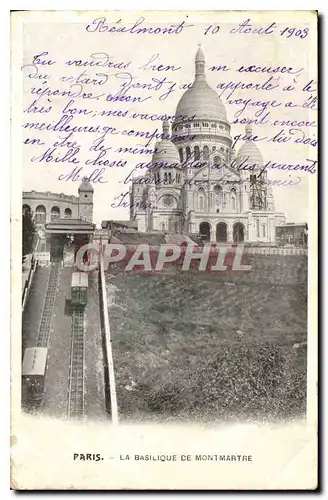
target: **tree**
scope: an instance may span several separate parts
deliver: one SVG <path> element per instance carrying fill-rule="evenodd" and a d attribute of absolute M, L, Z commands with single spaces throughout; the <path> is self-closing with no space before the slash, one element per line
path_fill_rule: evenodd
<path fill-rule="evenodd" d="M 30 211 L 23 211 L 22 218 L 22 249 L 23 257 L 31 252 L 33 247 L 33 243 L 35 231 L 35 225 Z"/>

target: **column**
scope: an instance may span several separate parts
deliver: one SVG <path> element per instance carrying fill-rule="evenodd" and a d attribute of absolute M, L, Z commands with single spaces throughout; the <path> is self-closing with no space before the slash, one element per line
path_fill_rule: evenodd
<path fill-rule="evenodd" d="M 233 243 L 233 222 L 229 222 L 227 228 L 227 242 L 229 243 Z"/>
<path fill-rule="evenodd" d="M 216 224 L 213 223 L 212 225 L 210 237 L 210 241 L 212 242 L 216 242 Z"/>

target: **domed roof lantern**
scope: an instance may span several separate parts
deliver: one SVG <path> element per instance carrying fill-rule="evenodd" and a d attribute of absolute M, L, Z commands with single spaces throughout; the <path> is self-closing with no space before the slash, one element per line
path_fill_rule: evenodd
<path fill-rule="evenodd" d="M 78 192 L 89 192 L 93 193 L 94 191 L 94 189 L 91 184 L 88 180 L 89 179 L 84 179 L 82 183 L 80 185 L 78 189 Z"/>
<path fill-rule="evenodd" d="M 167 134 L 165 135 L 170 136 L 170 125 L 168 121 L 163 121 L 162 127 L 163 133 L 163 134 Z M 164 138 L 166 138 L 165 136 Z"/>
<path fill-rule="evenodd" d="M 198 48 L 195 58 L 195 62 L 205 62 L 205 56 L 201 46 L 199 43 Z"/>
<path fill-rule="evenodd" d="M 250 140 L 250 138 L 252 134 L 252 125 L 250 124 L 246 124 L 245 127 L 245 133 L 247 137 L 246 136 L 246 140 Z"/>
<path fill-rule="evenodd" d="M 195 58 L 195 78 L 193 83 L 189 89 L 182 95 L 177 106 L 174 123 L 181 122 L 181 117 L 185 117 L 192 118 L 196 120 L 219 120 L 227 122 L 227 118 L 225 106 L 215 90 L 212 89 L 206 81 L 205 72 L 205 57 L 202 49 L 199 45 Z"/>
<path fill-rule="evenodd" d="M 200 44 L 199 44 L 197 52 L 195 58 L 195 76 L 197 80 L 205 80 L 205 56 Z"/>

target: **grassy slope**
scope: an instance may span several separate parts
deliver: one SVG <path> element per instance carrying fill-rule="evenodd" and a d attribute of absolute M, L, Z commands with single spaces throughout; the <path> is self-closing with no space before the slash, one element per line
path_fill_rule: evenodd
<path fill-rule="evenodd" d="M 305 412 L 306 378 L 306 347 L 293 347 L 294 343 L 306 340 L 306 283 L 296 279 L 300 272 L 294 270 L 292 281 L 284 272 L 276 273 L 279 278 L 275 280 L 271 270 L 266 280 L 258 281 L 258 274 L 228 278 L 218 273 L 214 276 L 195 272 L 177 272 L 173 275 L 137 276 L 120 274 L 108 276 L 109 306 L 119 406 L 122 418 L 213 418 L 217 419 L 274 418 L 294 417 Z M 281 268 L 282 262 L 265 257 L 256 257 L 261 269 Z"/>

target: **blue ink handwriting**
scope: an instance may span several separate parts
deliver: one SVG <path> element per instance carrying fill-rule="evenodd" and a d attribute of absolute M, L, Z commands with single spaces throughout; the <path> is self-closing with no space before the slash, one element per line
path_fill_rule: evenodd
<path fill-rule="evenodd" d="M 105 17 L 93 19 L 92 23 L 86 26 L 86 31 L 93 33 L 95 32 L 104 33 L 126 33 L 133 34 L 168 35 L 177 35 L 183 32 L 184 29 L 195 25 L 187 25 L 185 21 L 183 21 L 176 25 L 172 24 L 168 27 L 141 27 L 146 19 L 144 17 L 140 17 L 131 27 L 127 27 L 122 24 L 122 20 L 120 19 L 111 25 L 107 24 Z"/>

